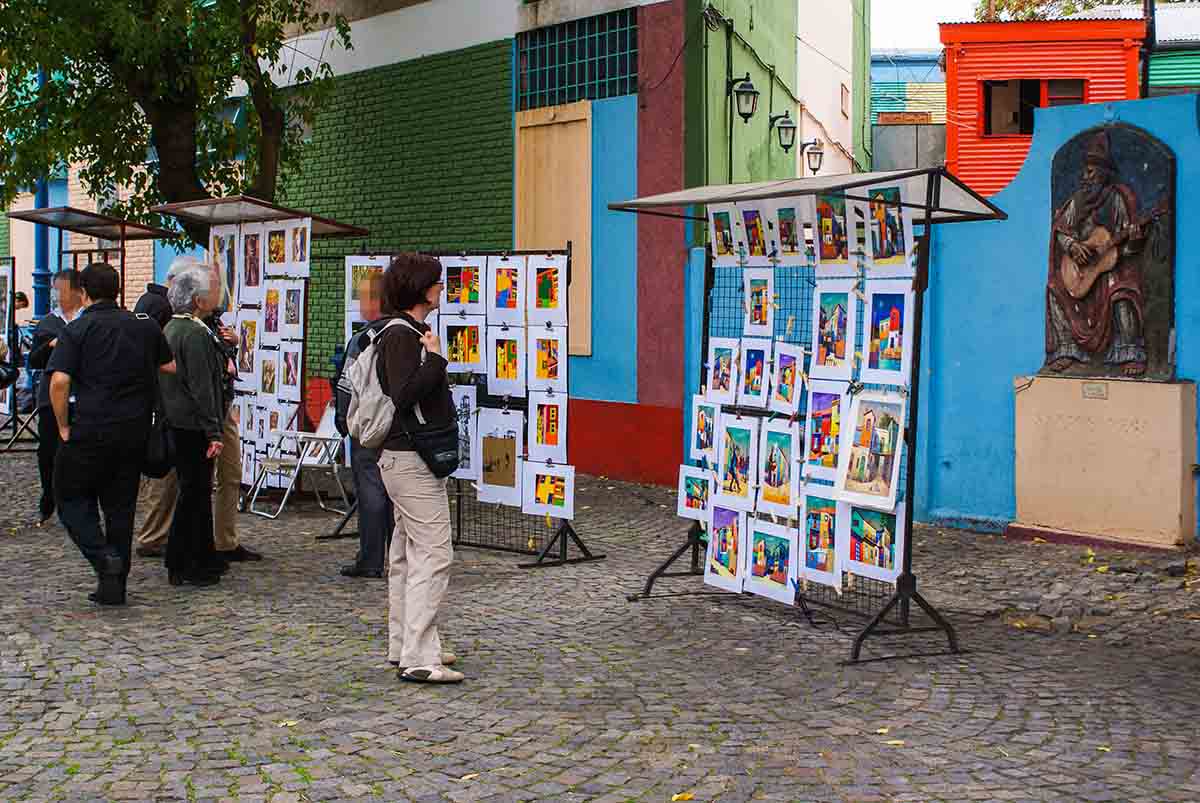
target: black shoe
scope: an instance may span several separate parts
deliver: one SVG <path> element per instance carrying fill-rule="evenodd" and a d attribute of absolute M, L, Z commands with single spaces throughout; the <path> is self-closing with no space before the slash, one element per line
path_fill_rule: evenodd
<path fill-rule="evenodd" d="M 39 519 L 38 526 L 41 527 L 54 515 L 56 508 L 53 499 L 44 498 L 40 501 L 39 508 Z"/>
<path fill-rule="evenodd" d="M 249 549 L 242 545 L 232 550 L 222 551 L 217 551 L 218 556 L 229 562 L 257 562 L 263 560 L 263 556 L 261 554 Z"/>
<path fill-rule="evenodd" d="M 218 557 L 202 566 L 197 570 L 202 573 L 210 573 L 219 576 L 223 575 L 230 570 L 230 564 L 222 558 Z"/>
<path fill-rule="evenodd" d="M 156 558 L 163 557 L 163 551 L 161 548 L 137 547 L 135 553 L 138 557 L 147 558 Z"/>
<path fill-rule="evenodd" d="M 88 595 L 89 600 L 99 605 L 106 606 L 121 606 L 126 604 L 125 578 L 120 575 L 100 575 L 98 587 L 96 591 Z"/>
<path fill-rule="evenodd" d="M 193 585 L 201 587 L 214 585 L 220 583 L 220 575 L 209 571 L 198 570 L 191 572 L 169 572 L 169 583 L 173 586 L 180 586 L 186 584 Z"/>
<path fill-rule="evenodd" d="M 357 578 L 370 578 L 379 579 L 383 577 L 383 573 L 381 569 L 374 569 L 361 566 L 357 564 L 350 564 L 342 567 L 340 571 L 342 576 Z"/>

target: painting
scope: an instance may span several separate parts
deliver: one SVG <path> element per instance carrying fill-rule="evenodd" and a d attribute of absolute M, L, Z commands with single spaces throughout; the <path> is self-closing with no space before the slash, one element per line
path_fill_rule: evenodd
<path fill-rule="evenodd" d="M 839 537 L 839 564 L 848 572 L 886 582 L 894 582 L 902 570 L 905 533 L 903 503 L 899 503 L 895 508 L 889 511 L 881 511 L 850 504 L 847 518 L 841 523 L 845 530 Z"/>
<path fill-rule="evenodd" d="M 378 286 L 372 287 L 371 280 L 374 276 L 381 276 L 391 260 L 387 256 L 346 256 L 345 261 L 345 308 L 344 341 L 348 341 L 354 333 L 356 325 L 367 322 L 368 316 L 372 319 L 381 315 L 380 305 L 381 301 L 377 294 Z M 437 325 L 427 319 L 434 331 L 439 331 Z"/>
<path fill-rule="evenodd" d="M 567 425 L 568 411 L 567 396 L 563 394 L 531 391 L 528 395 L 528 432 L 526 441 L 528 445 L 528 455 L 531 460 L 563 464 L 567 462 Z"/>
<path fill-rule="evenodd" d="M 759 423 L 756 419 L 723 413 L 718 420 L 718 477 L 716 498 L 722 505 L 749 512 L 753 510 L 756 498 L 758 457 Z"/>
<path fill-rule="evenodd" d="M 746 514 L 739 510 L 726 507 L 714 501 L 710 503 L 708 522 L 708 547 L 706 557 L 704 583 L 728 591 L 740 593 L 743 587 L 743 568 L 746 534 Z"/>
<path fill-rule="evenodd" d="M 235 330 L 238 335 L 238 346 L 236 356 L 237 376 L 235 386 L 238 391 L 257 392 L 258 385 L 256 353 L 258 348 L 259 323 L 260 311 L 253 308 L 242 308 L 238 310 Z"/>
<path fill-rule="evenodd" d="M 809 493 L 805 497 L 804 540 L 805 538 L 804 563 L 801 575 L 804 579 L 840 589 L 842 584 L 841 570 L 837 561 L 838 554 L 837 545 L 839 520 L 845 514 L 845 506 L 826 496 Z"/>
<path fill-rule="evenodd" d="M 290 227 L 291 243 L 291 251 L 289 265 L 289 275 L 295 278 L 307 278 L 309 274 L 310 250 L 310 238 L 311 220 L 305 220 Z"/>
<path fill-rule="evenodd" d="M 520 411 L 485 408 L 479 408 L 477 418 L 481 461 L 477 495 L 478 501 L 503 504 L 515 507 L 522 507 L 522 472 L 519 466 L 524 454 L 523 444 L 524 418 Z"/>
<path fill-rule="evenodd" d="M 799 425 L 787 419 L 763 420 L 761 427 L 761 438 L 758 455 L 759 495 L 756 508 L 758 512 L 793 519 L 798 517 L 800 452 L 801 435 Z"/>
<path fill-rule="evenodd" d="M 732 205 L 709 205 L 710 239 L 715 266 L 732 266 L 738 264 L 738 257 L 735 246 L 736 242 L 736 237 L 733 226 L 733 216 L 735 211 Z"/>
<path fill-rule="evenodd" d="M 707 369 L 707 397 L 712 403 L 733 405 L 737 402 L 738 384 L 738 357 L 740 345 L 738 339 L 711 337 L 709 343 Z"/>
<path fill-rule="evenodd" d="M 257 353 L 258 371 L 260 382 L 258 390 L 260 404 L 267 402 L 273 402 L 277 393 L 278 371 L 278 351 L 259 350 Z"/>
<path fill-rule="evenodd" d="M 741 219 L 747 264 L 758 265 L 769 264 L 769 254 L 767 248 L 767 240 L 766 223 L 762 209 L 757 206 L 749 206 L 739 205 L 738 210 Z"/>
<path fill-rule="evenodd" d="M 239 305 L 258 305 L 262 303 L 262 298 L 265 269 L 263 242 L 263 227 L 258 224 L 244 224 L 242 228 L 242 244 L 241 279 L 238 285 L 237 297 Z"/>
<path fill-rule="evenodd" d="M 763 269 L 747 269 L 743 271 L 744 306 L 745 314 L 744 319 L 743 336 L 772 338 L 774 332 L 774 312 L 775 304 L 774 281 L 774 270 L 770 268 Z"/>
<path fill-rule="evenodd" d="M 487 314 L 489 323 L 506 323 L 517 326 L 523 326 L 526 320 L 525 293 L 526 258 L 522 256 L 492 256 L 487 259 L 486 277 Z"/>
<path fill-rule="evenodd" d="M 846 199 L 840 195 L 830 194 L 816 194 L 816 245 L 818 277 L 829 275 L 846 275 L 849 267 L 848 235 L 846 225 Z"/>
<path fill-rule="evenodd" d="M 907 280 L 868 281 L 865 302 L 864 321 L 869 328 L 864 335 L 864 346 L 867 352 L 859 381 L 878 384 L 905 385 L 909 384 L 912 342 L 912 307 L 911 282 Z"/>
<path fill-rule="evenodd" d="M 485 373 L 487 369 L 484 353 L 484 316 L 456 315 L 439 315 L 440 335 L 448 364 L 447 371 L 454 373 Z"/>
<path fill-rule="evenodd" d="M 706 523 L 709 519 L 711 501 L 713 494 L 714 481 L 712 469 L 681 465 L 679 470 L 677 512 L 679 517 Z"/>
<path fill-rule="evenodd" d="M 741 342 L 739 372 L 741 379 L 738 393 L 737 404 L 744 407 L 765 408 L 769 399 L 769 368 L 771 361 L 772 340 L 767 339 L 743 338 Z"/>
<path fill-rule="evenodd" d="M 523 475 L 523 485 L 525 495 L 522 506 L 522 512 L 529 515 L 548 516 L 553 519 L 570 520 L 574 519 L 574 495 L 575 471 L 574 466 L 544 463 L 528 459 L 524 464 Z"/>
<path fill-rule="evenodd" d="M 239 437 L 243 440 L 253 437 L 255 430 L 255 412 L 257 400 L 253 394 L 239 396 L 237 400 L 239 422 Z"/>
<path fill-rule="evenodd" d="M 281 226 L 267 229 L 267 276 L 283 276 L 287 274 L 288 256 L 288 245 L 287 230 Z"/>
<path fill-rule="evenodd" d="M 14 312 L 14 303 L 15 289 L 13 273 L 14 269 L 13 263 L 0 265 L 0 337 L 7 352 L 12 350 L 12 340 L 14 335 L 11 318 Z M 14 411 L 15 389 L 10 387 L 0 391 L 0 413 L 10 417 Z"/>
<path fill-rule="evenodd" d="M 912 275 L 913 236 L 911 215 L 901 206 L 904 201 L 902 189 L 898 186 L 880 186 L 867 188 L 866 194 L 870 200 L 867 211 L 867 251 L 871 259 L 871 271 L 868 276 L 882 277 L 885 273 L 892 275 L 898 272 L 904 275 Z"/>
<path fill-rule="evenodd" d="M 568 392 L 567 370 L 568 362 L 565 358 L 567 354 L 567 329 L 562 326 L 551 326 L 528 327 L 528 357 L 531 362 L 528 378 L 528 386 L 530 390 L 551 391 L 564 394 Z"/>
<path fill-rule="evenodd" d="M 279 352 L 279 367 L 280 375 L 279 379 L 278 396 L 280 400 L 297 402 L 301 400 L 302 366 L 302 344 L 298 342 L 287 342 L 282 345 Z"/>
<path fill-rule="evenodd" d="M 796 529 L 777 525 L 752 518 L 748 523 L 748 547 L 744 585 L 744 590 L 788 605 L 794 605 L 796 593 L 793 583 L 798 577 L 797 561 L 799 536 Z"/>
<path fill-rule="evenodd" d="M 261 316 L 262 326 L 259 336 L 259 346 L 272 347 L 278 345 L 281 335 L 281 303 L 284 282 L 274 279 L 270 279 L 266 282 Z"/>
<path fill-rule="evenodd" d="M 806 478 L 834 481 L 836 477 L 840 443 L 840 427 L 844 414 L 844 397 L 848 387 L 847 383 L 824 380 L 815 380 L 809 383 L 809 398 L 804 430 L 805 448 L 803 473 Z"/>
<path fill-rule="evenodd" d="M 807 258 L 804 230 L 804 223 L 811 220 L 812 196 L 782 200 L 773 205 L 773 219 L 779 263 L 786 265 L 797 265 L 806 264 Z"/>
<path fill-rule="evenodd" d="M 456 479 L 474 481 L 480 479 L 480 466 L 479 449 L 476 436 L 477 428 L 477 389 L 475 385 L 451 385 L 451 394 L 458 430 L 459 467 L 450 475 Z"/>
<path fill-rule="evenodd" d="M 543 326 L 547 324 L 562 326 L 568 326 L 567 299 L 567 257 L 563 255 L 550 255 L 528 257 L 527 276 L 527 319 L 530 326 Z"/>
<path fill-rule="evenodd" d="M 299 340 L 304 338 L 305 310 L 305 280 L 293 280 L 282 283 L 280 288 L 282 295 L 282 319 L 280 325 L 281 338 Z"/>
<path fill-rule="evenodd" d="M 1045 359 L 1042 374 L 1076 377 L 1114 377 L 1169 381 L 1175 378 L 1175 233 L 1176 157 L 1167 145 L 1140 128 L 1118 122 L 1081 132 L 1061 146 L 1054 156 L 1051 177 L 1051 208 L 1048 275 L 1045 293 Z"/>
<path fill-rule="evenodd" d="M 774 346 L 775 352 L 771 376 L 770 393 L 768 406 L 771 411 L 790 416 L 796 415 L 801 395 L 800 378 L 803 367 L 804 349 L 797 345 L 777 341 Z"/>
<path fill-rule="evenodd" d="M 485 300 L 484 275 L 487 257 L 467 257 L 441 257 L 443 272 L 443 288 L 440 303 L 440 310 L 443 315 L 463 314 L 470 315 L 484 315 L 488 309 Z"/>
<path fill-rule="evenodd" d="M 853 428 L 841 442 L 836 487 L 843 501 L 883 510 L 891 510 L 895 505 L 899 478 L 901 446 L 905 430 L 905 406 L 903 397 L 896 393 L 865 391 L 854 396 L 851 403 L 849 420 L 853 423 Z"/>
<path fill-rule="evenodd" d="M 693 396 L 691 415 L 691 432 L 689 436 L 689 459 L 700 461 L 711 468 L 716 465 L 716 422 L 721 407 L 707 399 L 704 395 L 697 394 Z"/>
<path fill-rule="evenodd" d="M 855 340 L 857 298 L 854 293 L 854 282 L 849 280 L 819 282 L 814 292 L 812 323 L 812 358 L 809 373 L 812 378 L 850 380 L 852 373 L 852 362 Z"/>
<path fill-rule="evenodd" d="M 525 357 L 526 336 L 524 328 L 489 325 L 487 329 L 487 353 L 488 359 L 487 382 L 488 393 L 495 396 L 525 397 L 526 391 L 526 382 Z"/>

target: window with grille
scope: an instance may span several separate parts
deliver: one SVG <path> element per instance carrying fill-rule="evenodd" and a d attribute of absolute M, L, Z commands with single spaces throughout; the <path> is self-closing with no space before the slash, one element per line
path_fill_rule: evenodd
<path fill-rule="evenodd" d="M 518 60 L 517 108 L 523 110 L 570 103 L 586 99 L 600 99 L 637 93 L 638 71 L 637 28 L 636 7 L 520 33 L 517 38 Z"/>

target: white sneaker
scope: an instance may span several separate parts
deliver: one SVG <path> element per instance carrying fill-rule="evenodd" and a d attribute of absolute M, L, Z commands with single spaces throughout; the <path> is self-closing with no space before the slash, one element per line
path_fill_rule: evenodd
<path fill-rule="evenodd" d="M 444 666 L 434 665 L 435 666 L 413 667 L 406 669 L 400 673 L 400 679 L 407 682 L 437 684 L 449 684 L 460 683 L 466 678 L 463 674 Z"/>
<path fill-rule="evenodd" d="M 457 663 L 458 657 L 452 652 L 447 651 L 440 654 L 441 666 L 451 666 Z M 398 668 L 401 673 L 406 669 L 400 666 L 400 661 L 389 660 L 389 663 L 393 666 Z"/>

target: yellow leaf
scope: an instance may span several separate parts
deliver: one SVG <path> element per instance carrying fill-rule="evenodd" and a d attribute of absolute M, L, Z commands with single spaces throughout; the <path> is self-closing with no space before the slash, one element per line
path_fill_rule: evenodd
<path fill-rule="evenodd" d="M 1096 568 L 1097 573 L 1106 573 L 1110 570 L 1108 565 L 1103 565 Z"/>
<path fill-rule="evenodd" d="M 885 735 L 889 733 L 890 729 L 887 727 L 882 727 L 876 730 L 876 734 Z"/>
<path fill-rule="evenodd" d="M 464 782 L 468 781 L 473 780 L 479 777 L 479 773 L 471 773 L 466 775 L 465 775 L 458 779 L 460 782 Z"/>
<path fill-rule="evenodd" d="M 890 746 L 894 746 L 896 747 L 905 745 L 905 740 L 895 739 L 893 740 L 889 740 L 885 742 L 885 745 Z"/>
<path fill-rule="evenodd" d="M 284 720 L 277 723 L 278 727 L 285 727 L 290 728 L 295 726 L 300 723 L 295 720 Z"/>
<path fill-rule="evenodd" d="M 694 800 L 694 794 L 690 792 L 684 792 L 673 795 L 671 799 L 673 802 L 678 801 L 689 801 Z"/>
<path fill-rule="evenodd" d="M 1098 635 L 1094 634 L 1088 634 L 1087 638 L 1088 637 L 1090 639 L 1096 639 Z"/>
<path fill-rule="evenodd" d="M 1033 543 L 1038 544 L 1043 544 L 1047 543 L 1046 539 L 1044 539 L 1040 537 L 1034 537 L 1033 539 Z"/>
<path fill-rule="evenodd" d="M 1097 749 L 1098 751 L 1107 753 L 1111 752 L 1111 748 L 1107 746 L 1098 746 Z"/>

